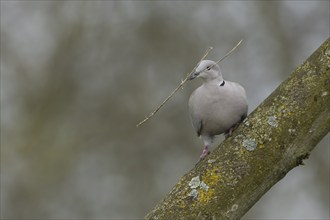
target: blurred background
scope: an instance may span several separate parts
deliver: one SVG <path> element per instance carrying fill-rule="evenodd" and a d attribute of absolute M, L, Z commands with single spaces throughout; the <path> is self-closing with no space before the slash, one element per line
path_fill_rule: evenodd
<path fill-rule="evenodd" d="M 225 79 L 241 83 L 247 91 L 249 102 L 249 112 L 253 111 L 288 75 L 329 37 L 329 1 L 218 1 L 210 2 L 162 1 L 158 2 L 146 1 L 1 1 L 1 217 L 17 219 L 83 218 L 92 219 L 98 218 L 113 219 L 141 218 L 159 202 L 184 174 L 194 166 L 202 149 L 202 142 L 196 137 L 189 118 L 187 104 L 190 93 L 202 82 L 196 81 L 188 84 L 173 97 L 150 121 L 137 129 L 136 124 L 162 102 L 194 66 L 209 46 L 215 47 L 207 59 L 218 60 L 242 38 L 244 43 L 220 65 Z M 314 150 L 304 166 L 297 167 L 275 186 L 245 215 L 244 219 L 329 219 L 329 133 Z M 222 141 L 221 137 L 216 140 L 216 144 Z"/>

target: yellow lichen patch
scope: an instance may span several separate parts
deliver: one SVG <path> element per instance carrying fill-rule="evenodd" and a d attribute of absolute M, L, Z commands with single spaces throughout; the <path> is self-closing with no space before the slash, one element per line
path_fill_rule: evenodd
<path fill-rule="evenodd" d="M 202 177 L 203 181 L 211 188 L 209 190 L 219 182 L 220 177 L 220 173 L 217 167 L 212 168 L 214 169 L 207 170 L 206 175 Z"/>
<path fill-rule="evenodd" d="M 201 189 L 199 191 L 199 202 L 201 203 L 205 203 L 209 201 L 212 197 L 214 194 L 214 189 L 210 189 L 206 191 Z"/>
<path fill-rule="evenodd" d="M 201 203 L 205 203 L 209 201 L 212 197 L 214 195 L 214 191 L 215 187 L 219 182 L 219 181 L 221 178 L 220 173 L 217 167 L 212 168 L 214 169 L 207 170 L 206 174 L 202 178 L 203 182 L 208 186 L 208 189 L 207 190 L 200 188 L 198 189 L 199 193 L 199 202 Z"/>

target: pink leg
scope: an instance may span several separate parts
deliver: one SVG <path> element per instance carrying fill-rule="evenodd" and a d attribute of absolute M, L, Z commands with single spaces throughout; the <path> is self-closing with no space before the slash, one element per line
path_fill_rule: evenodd
<path fill-rule="evenodd" d="M 228 130 L 225 134 L 225 138 L 227 138 L 231 136 L 233 132 L 239 125 L 246 117 L 246 115 L 244 115 L 241 117 L 241 121 L 237 123 Z"/>
<path fill-rule="evenodd" d="M 209 153 L 210 155 L 210 151 L 208 149 L 208 145 L 205 145 L 201 155 L 200 156 L 200 160 L 203 160 Z"/>
<path fill-rule="evenodd" d="M 236 124 L 228 130 L 225 134 L 225 138 L 227 138 L 231 136 L 233 132 L 238 126 L 240 123 L 238 123 Z"/>
<path fill-rule="evenodd" d="M 235 126 L 230 128 L 228 132 L 228 135 L 231 136 L 236 127 L 236 124 Z"/>

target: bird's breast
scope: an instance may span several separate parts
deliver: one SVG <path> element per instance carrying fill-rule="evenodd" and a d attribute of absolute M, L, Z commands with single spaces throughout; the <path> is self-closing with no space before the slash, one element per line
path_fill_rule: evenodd
<path fill-rule="evenodd" d="M 247 108 L 247 104 L 245 95 L 240 92 L 235 90 L 235 87 L 220 88 L 220 89 L 216 87 L 212 88 L 199 87 L 192 95 L 189 101 L 189 105 L 191 116 L 199 118 L 202 122 L 202 129 L 201 133 L 215 135 L 220 134 L 225 132 L 234 125 L 241 120 L 242 115 L 246 114 Z"/>

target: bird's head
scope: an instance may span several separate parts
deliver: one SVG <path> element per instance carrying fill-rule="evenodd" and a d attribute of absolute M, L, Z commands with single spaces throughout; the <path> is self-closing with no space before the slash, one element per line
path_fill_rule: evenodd
<path fill-rule="evenodd" d="M 216 62 L 209 60 L 202 60 L 197 67 L 194 73 L 193 72 L 189 78 L 191 80 L 196 78 L 200 78 L 204 81 L 206 82 L 211 80 L 216 79 L 220 77 L 222 78 L 222 76 L 221 71 L 219 66 Z"/>

